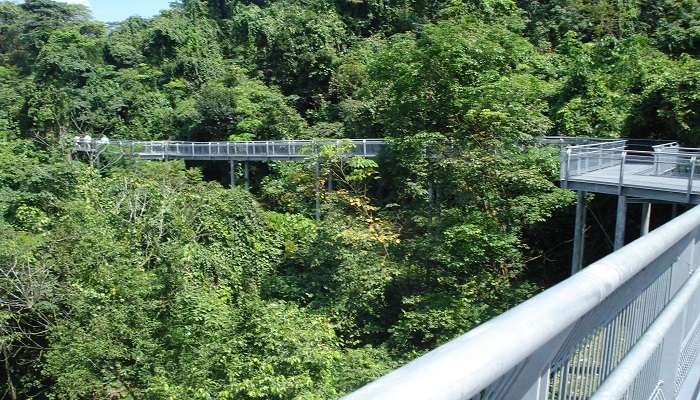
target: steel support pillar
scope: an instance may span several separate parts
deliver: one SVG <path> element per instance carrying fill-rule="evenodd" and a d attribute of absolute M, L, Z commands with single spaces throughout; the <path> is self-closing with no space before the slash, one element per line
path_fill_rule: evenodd
<path fill-rule="evenodd" d="M 618 250 L 624 246 L 625 236 L 626 214 L 627 209 L 627 205 L 626 196 L 620 195 L 618 197 L 617 208 L 616 223 L 615 227 L 614 244 L 614 250 Z"/>
<path fill-rule="evenodd" d="M 245 185 L 245 189 L 248 190 L 250 189 L 250 185 L 249 168 L 249 163 L 250 162 L 246 161 L 244 163 L 244 173 Z"/>
<path fill-rule="evenodd" d="M 573 248 L 571 266 L 571 274 L 573 275 L 580 271 L 583 267 L 583 259 L 585 244 L 586 213 L 585 194 L 586 192 L 578 191 L 577 195 L 575 224 Z"/>
<path fill-rule="evenodd" d="M 651 203 L 643 203 L 642 206 L 641 224 L 640 231 L 640 236 L 643 236 L 649 233 L 650 226 L 651 208 Z"/>
<path fill-rule="evenodd" d="M 230 187 L 233 188 L 236 186 L 236 174 L 235 176 L 236 168 L 236 161 L 232 160 L 230 162 L 229 160 L 230 183 Z"/>
<path fill-rule="evenodd" d="M 315 202 L 315 216 L 317 221 L 321 220 L 320 219 L 320 165 L 318 161 L 317 161 L 315 165 L 315 193 L 316 197 Z"/>

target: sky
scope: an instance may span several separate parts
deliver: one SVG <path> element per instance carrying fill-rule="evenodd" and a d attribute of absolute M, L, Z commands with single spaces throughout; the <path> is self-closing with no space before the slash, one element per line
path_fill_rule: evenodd
<path fill-rule="evenodd" d="M 67 3 L 80 4 L 89 6 L 95 19 L 106 22 L 118 22 L 135 15 L 146 17 L 150 17 L 156 15 L 160 10 L 168 8 L 171 0 L 62 0 Z"/>

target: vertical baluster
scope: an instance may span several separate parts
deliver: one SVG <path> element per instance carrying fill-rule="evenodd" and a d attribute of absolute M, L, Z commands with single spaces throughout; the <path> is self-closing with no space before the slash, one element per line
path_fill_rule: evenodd
<path fill-rule="evenodd" d="M 696 156 L 692 156 L 690 162 L 690 167 L 688 183 L 687 190 L 687 200 L 689 204 L 691 201 L 693 185 L 693 181 L 695 172 Z"/>

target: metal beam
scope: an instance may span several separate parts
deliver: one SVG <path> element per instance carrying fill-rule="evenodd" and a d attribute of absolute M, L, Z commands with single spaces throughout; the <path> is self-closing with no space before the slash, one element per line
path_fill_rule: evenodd
<path fill-rule="evenodd" d="M 574 275 L 583 268 L 583 259 L 585 244 L 586 209 L 585 200 L 585 192 L 578 191 L 577 194 L 574 239 L 571 266 L 571 274 Z"/>

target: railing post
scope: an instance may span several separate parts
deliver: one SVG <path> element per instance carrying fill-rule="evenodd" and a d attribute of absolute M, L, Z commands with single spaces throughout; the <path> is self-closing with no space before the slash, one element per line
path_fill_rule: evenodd
<path fill-rule="evenodd" d="M 692 195 L 693 181 L 695 172 L 696 156 L 692 156 L 690 162 L 690 167 L 688 183 L 687 188 L 687 202 L 690 203 Z"/>
<path fill-rule="evenodd" d="M 560 149 L 560 184 L 562 188 L 566 188 L 567 187 L 566 176 L 566 153 L 564 149 Z"/>
<path fill-rule="evenodd" d="M 570 178 L 571 170 L 571 155 L 572 151 L 570 147 L 565 150 L 565 159 L 564 176 L 564 180 L 565 184 L 563 185 L 564 187 L 568 187 L 568 183 Z"/>
<path fill-rule="evenodd" d="M 653 158 L 654 162 L 654 175 L 657 176 L 659 175 L 659 171 L 660 157 L 655 148 L 654 150 L 654 154 Z"/>
<path fill-rule="evenodd" d="M 622 151 L 621 156 L 621 160 L 619 176 L 618 191 L 618 195 L 621 195 L 623 191 L 624 177 L 624 173 L 626 157 L 627 153 L 626 151 Z"/>
<path fill-rule="evenodd" d="M 651 203 L 646 202 L 642 204 L 642 212 L 641 221 L 640 236 L 643 236 L 649 233 L 650 224 L 651 208 Z"/>
<path fill-rule="evenodd" d="M 367 157 L 367 140 L 365 139 L 362 140 L 363 146 L 363 156 Z"/>

